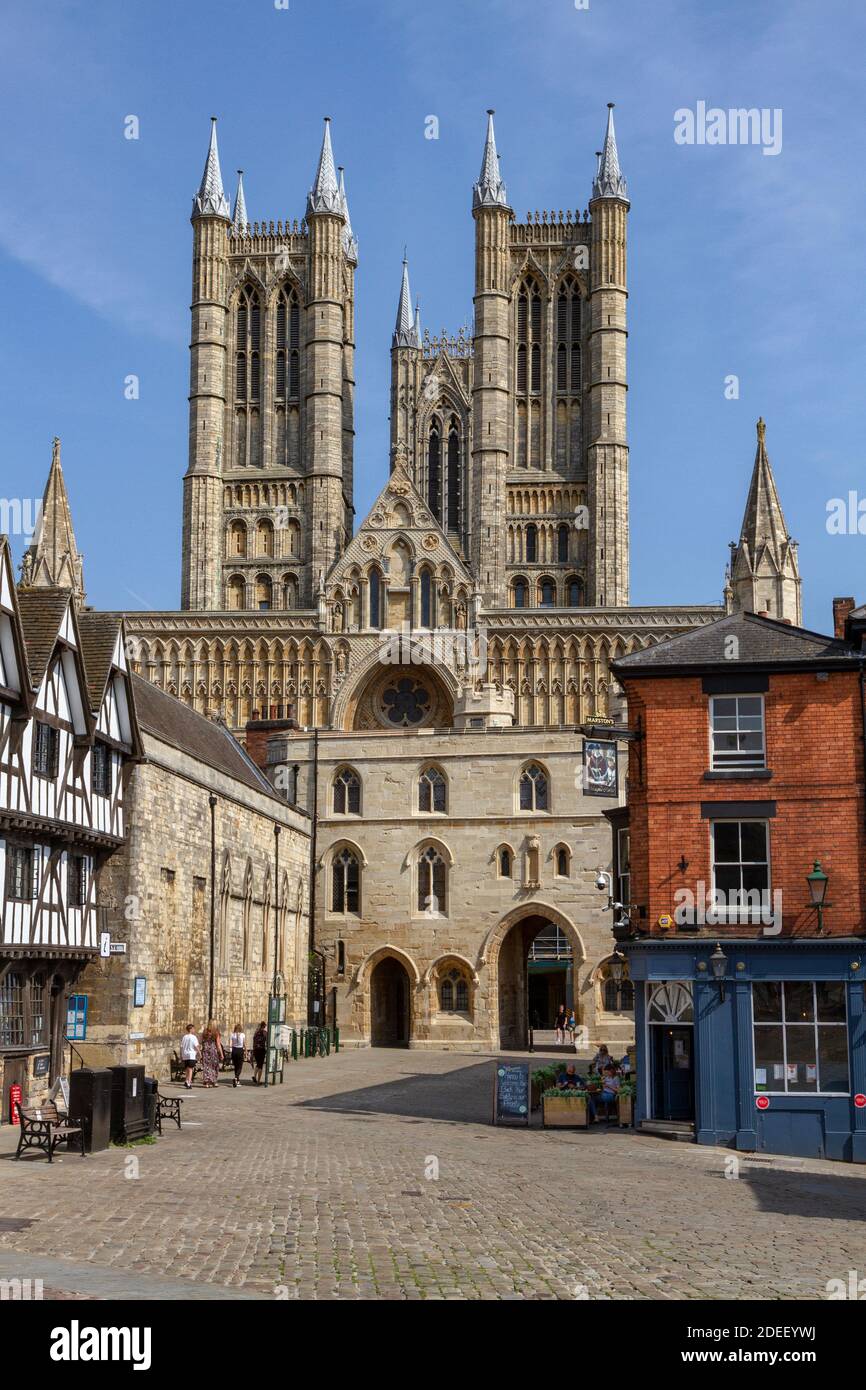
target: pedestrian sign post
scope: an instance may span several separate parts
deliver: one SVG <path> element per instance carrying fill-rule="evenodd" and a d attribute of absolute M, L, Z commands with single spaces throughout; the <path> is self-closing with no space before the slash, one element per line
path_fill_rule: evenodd
<path fill-rule="evenodd" d="M 281 1084 L 284 1080 L 283 1071 L 283 1045 L 286 1005 L 285 995 L 271 995 L 268 1000 L 268 1046 L 265 1073 L 265 1085 L 276 1083 L 278 1077 Z"/>

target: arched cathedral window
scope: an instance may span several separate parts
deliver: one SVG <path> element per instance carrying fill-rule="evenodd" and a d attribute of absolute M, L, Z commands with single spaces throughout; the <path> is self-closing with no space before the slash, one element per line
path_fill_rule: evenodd
<path fill-rule="evenodd" d="M 381 578 L 378 568 L 373 568 L 370 572 L 368 586 L 369 618 L 369 626 L 373 629 L 378 629 L 382 627 Z"/>
<path fill-rule="evenodd" d="M 276 306 L 276 323 L 275 344 L 276 352 L 275 375 L 275 394 L 278 399 L 297 400 L 299 396 L 300 376 L 300 307 L 297 292 L 293 287 L 286 285 L 281 289 Z"/>
<path fill-rule="evenodd" d="M 519 288 L 516 304 L 515 329 L 516 358 L 515 362 L 516 402 L 516 458 L 518 467 L 539 467 L 541 463 L 541 412 L 537 403 L 533 404 L 530 398 L 540 395 L 543 389 L 544 374 L 542 352 L 543 322 L 543 307 L 540 289 L 532 277 L 527 277 Z"/>
<path fill-rule="evenodd" d="M 447 529 L 455 532 L 459 530 L 460 518 L 461 475 L 460 466 L 460 436 L 457 416 L 452 416 L 449 425 L 447 461 L 448 465 L 447 488 Z"/>
<path fill-rule="evenodd" d="M 427 495 L 428 506 L 437 520 L 441 520 L 440 503 L 441 445 L 441 428 L 439 420 L 435 416 L 430 425 L 428 444 Z"/>
<path fill-rule="evenodd" d="M 581 456 L 581 405 L 580 398 L 582 387 L 582 301 L 579 286 L 575 278 L 569 274 L 561 283 L 556 298 L 555 357 L 555 462 L 557 471 L 564 472 L 579 465 Z"/>
<path fill-rule="evenodd" d="M 259 406 L 261 378 L 262 309 L 259 291 L 252 285 L 246 285 L 240 290 L 235 311 L 235 407 L 234 466 L 262 466 L 261 417 Z"/>

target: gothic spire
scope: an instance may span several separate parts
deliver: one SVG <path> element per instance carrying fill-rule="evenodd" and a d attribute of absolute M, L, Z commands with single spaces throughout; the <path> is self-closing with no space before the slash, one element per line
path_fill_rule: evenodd
<path fill-rule="evenodd" d="M 627 184 L 620 168 L 613 117 L 614 103 L 608 103 L 608 114 L 607 127 L 603 147 L 599 161 L 592 191 L 592 198 L 612 197 L 627 201 Z"/>
<path fill-rule="evenodd" d="M 401 287 L 395 328 L 392 340 L 392 348 L 420 348 L 420 341 L 416 326 L 416 319 L 413 315 L 411 294 L 409 281 L 408 262 L 404 254 Z"/>
<path fill-rule="evenodd" d="M 488 109 L 487 131 L 479 179 L 473 189 L 473 207 L 508 206 L 505 184 L 502 180 L 496 144 L 492 109 Z"/>
<path fill-rule="evenodd" d="M 341 203 L 341 209 L 345 222 L 342 239 L 344 254 L 351 263 L 357 264 L 358 256 L 358 243 L 352 229 L 345 188 L 344 169 L 340 165 L 339 172 L 339 191 Z"/>
<path fill-rule="evenodd" d="M 775 618 L 801 624 L 801 582 L 798 565 L 797 546 L 788 533 L 775 480 L 766 449 L 766 426 L 763 418 L 757 421 L 757 447 L 751 480 L 738 542 L 731 546 L 730 586 L 732 590 L 732 607 L 743 611 L 767 612 Z"/>
<path fill-rule="evenodd" d="M 330 117 L 325 117 L 323 139 L 315 181 L 308 196 L 307 207 L 307 214 L 328 213 L 343 216 L 341 198 L 335 169 L 330 132 Z"/>
<path fill-rule="evenodd" d="M 25 553 L 22 565 L 22 584 L 26 587 L 58 588 L 71 589 L 80 605 L 84 600 L 82 559 L 78 551 L 73 528 L 69 503 L 61 463 L 60 439 L 53 439 L 52 461 L 43 498 L 41 511 L 33 540 Z"/>
<path fill-rule="evenodd" d="M 229 202 L 224 193 L 219 162 L 216 127 L 217 119 L 214 115 L 211 119 L 211 133 L 208 153 L 199 190 L 193 202 L 193 216 L 215 216 L 230 220 Z"/>
<path fill-rule="evenodd" d="M 249 222 L 245 199 L 243 183 L 243 170 L 238 169 L 238 182 L 232 219 L 232 224 L 235 231 L 240 232 L 248 226 Z"/>

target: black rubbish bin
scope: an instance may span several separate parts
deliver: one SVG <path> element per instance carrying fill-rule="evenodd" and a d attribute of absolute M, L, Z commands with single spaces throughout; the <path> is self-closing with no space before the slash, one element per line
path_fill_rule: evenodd
<path fill-rule="evenodd" d="M 81 1068 L 70 1073 L 69 1088 L 69 1116 L 72 1123 L 81 1126 L 84 1132 L 84 1143 L 86 1152 L 98 1152 L 108 1148 L 111 1135 L 111 1110 L 113 1075 L 109 1068 Z"/>
<path fill-rule="evenodd" d="M 144 1064 L 121 1064 L 112 1066 L 111 1134 L 112 1141 L 122 1143 L 131 1139 L 145 1136 L 148 1132 L 145 1113 Z"/>

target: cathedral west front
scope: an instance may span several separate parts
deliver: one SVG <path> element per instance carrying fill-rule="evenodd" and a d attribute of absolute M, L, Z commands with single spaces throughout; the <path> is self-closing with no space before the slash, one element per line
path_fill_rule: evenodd
<path fill-rule="evenodd" d="M 594 880 L 608 868 L 628 901 L 628 835 L 611 860 L 608 811 L 624 801 L 626 711 L 609 667 L 616 658 L 720 617 L 724 606 L 641 607 L 630 604 L 627 399 L 627 254 L 629 201 L 610 110 L 585 209 L 515 216 L 501 172 L 491 111 L 470 200 L 475 264 L 473 328 L 432 337 L 424 330 L 403 263 L 391 349 L 390 457 L 371 513 L 356 527 L 353 503 L 355 282 L 364 293 L 359 241 L 351 224 L 344 173 L 335 163 L 328 120 L 303 219 L 250 222 L 242 178 L 232 207 L 223 188 L 215 124 L 192 214 L 193 265 L 188 466 L 184 478 L 181 605 L 178 611 L 126 614 L 134 668 L 169 694 L 233 729 L 289 801 L 311 814 L 311 962 L 323 983 L 323 1008 L 346 1042 L 485 1050 L 524 1046 L 528 1027 L 549 1028 L 558 1002 L 572 1005 L 590 1040 L 626 1045 L 633 1033 L 631 986 L 611 969 L 610 914 Z M 761 432 L 746 512 L 725 588 L 725 607 L 760 607 L 782 619 L 799 617 L 799 576 Z"/>

